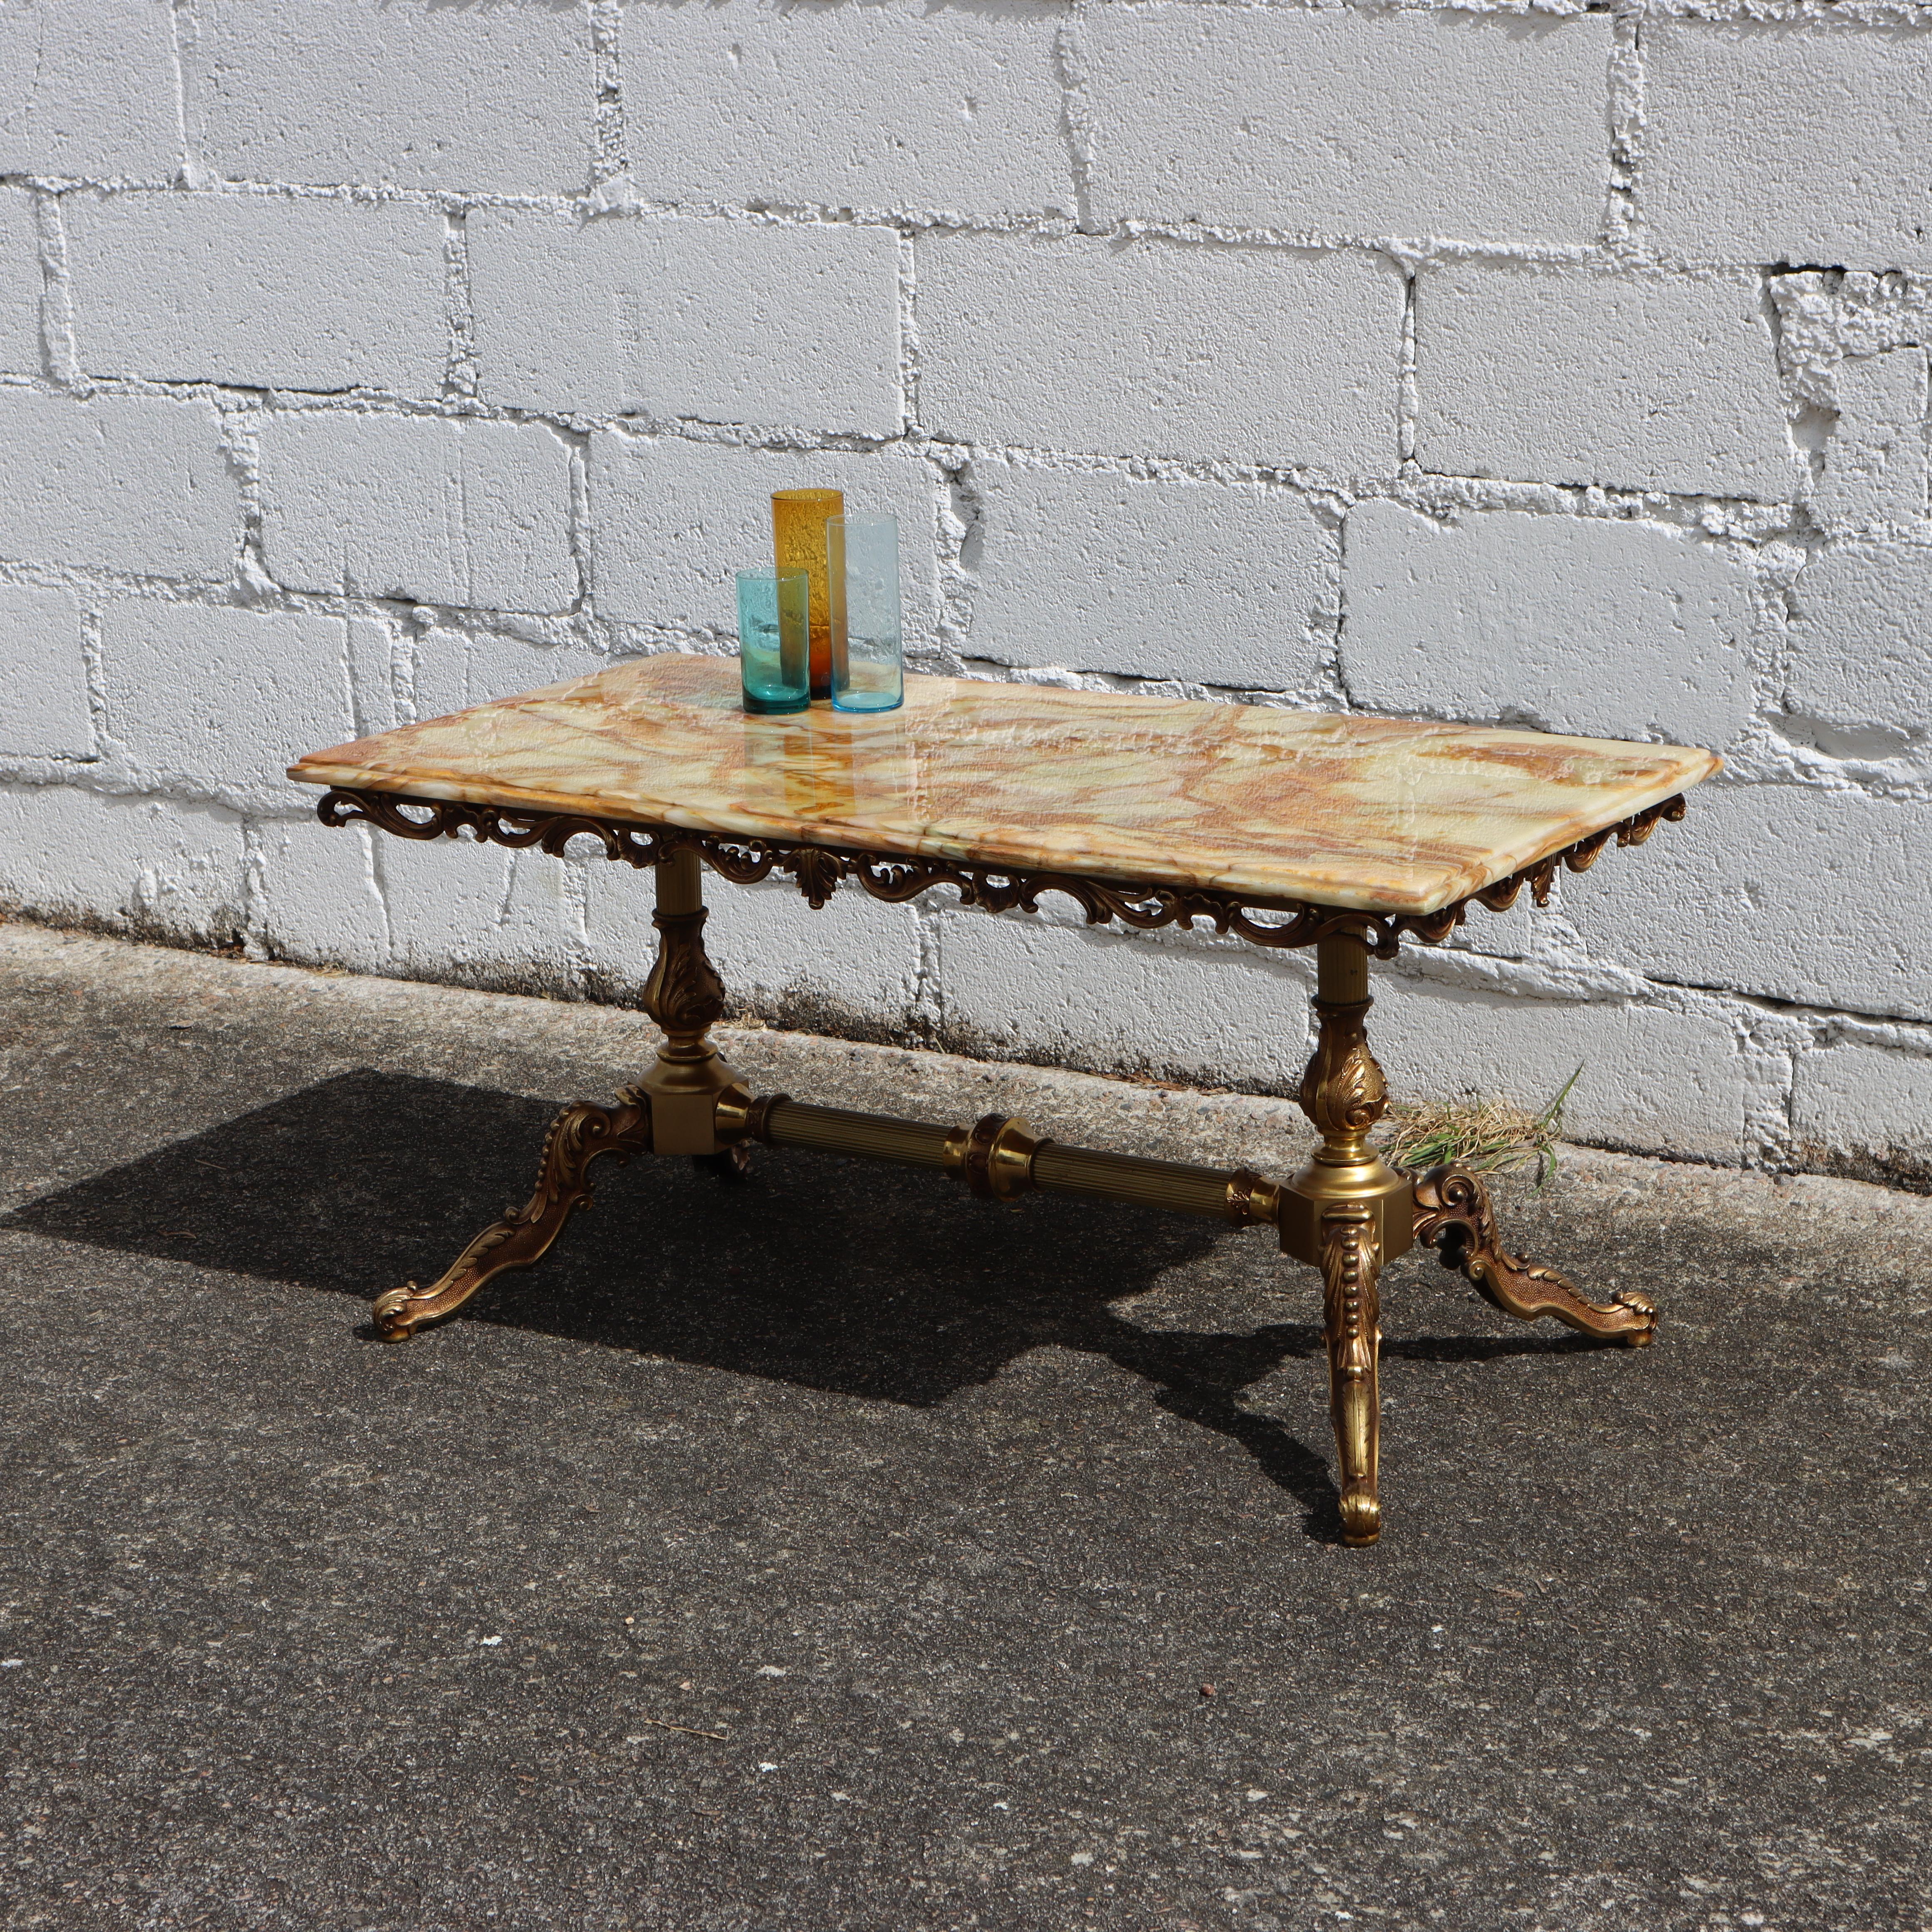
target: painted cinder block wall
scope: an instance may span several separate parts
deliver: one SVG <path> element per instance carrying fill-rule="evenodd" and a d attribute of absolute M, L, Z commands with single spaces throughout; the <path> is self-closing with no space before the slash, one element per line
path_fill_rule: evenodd
<path fill-rule="evenodd" d="M 1570 1124 L 1584 1138 L 1698 1158 L 1932 1174 L 1932 526 L 1928 503 L 1927 329 L 1932 327 L 1932 8 L 1848 3 L 1348 8 L 1165 0 L 455 4 L 381 0 L 0 0 L 0 898 L 20 910 L 291 959 L 592 997 L 633 998 L 650 956 L 646 883 L 605 862 L 414 846 L 320 829 L 281 768 L 300 751 L 654 651 L 725 649 L 731 567 L 761 556 L 769 490 L 822 482 L 902 518 L 912 656 L 925 669 L 1704 742 L 1730 760 L 1683 826 L 1381 975 L 1378 1048 L 1402 1087 L 1547 1096 L 1584 1062 Z M 775 1018 L 1094 1067 L 1286 1090 L 1305 1053 L 1305 965 L 1198 936 L 1133 937 L 844 896 L 815 916 L 786 889 L 716 887 L 713 935 L 737 996 Z"/>

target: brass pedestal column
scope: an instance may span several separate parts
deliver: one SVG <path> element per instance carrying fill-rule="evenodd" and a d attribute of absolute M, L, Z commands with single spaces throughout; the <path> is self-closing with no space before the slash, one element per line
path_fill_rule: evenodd
<path fill-rule="evenodd" d="M 716 1131 L 718 1099 L 738 1082 L 710 1038 L 709 1029 L 723 1016 L 725 1002 L 722 984 L 706 952 L 701 935 L 709 914 L 703 903 L 701 863 L 696 850 L 685 847 L 658 862 L 656 868 L 656 904 L 652 922 L 659 936 L 658 957 L 646 984 L 641 1004 L 666 1036 L 656 1060 L 636 1090 L 648 1097 L 651 1115 L 651 1150 L 658 1154 L 682 1154 L 712 1161 L 724 1150 Z"/>
<path fill-rule="evenodd" d="M 1318 1044 L 1302 1079 L 1300 1105 L 1323 1137 L 1310 1163 L 1282 1187 L 1278 1226 L 1283 1252 L 1322 1270 L 1324 1285 L 1324 1330 L 1330 1367 L 1331 1413 L 1337 1445 L 1343 1542 L 1366 1545 L 1378 1538 L 1378 1280 L 1382 1267 L 1413 1244 L 1415 1214 L 1412 1182 L 1390 1168 L 1366 1140 L 1387 1106 L 1387 1085 L 1366 1040 L 1368 950 L 1361 934 L 1343 931 L 1322 938 L 1318 948 Z"/>

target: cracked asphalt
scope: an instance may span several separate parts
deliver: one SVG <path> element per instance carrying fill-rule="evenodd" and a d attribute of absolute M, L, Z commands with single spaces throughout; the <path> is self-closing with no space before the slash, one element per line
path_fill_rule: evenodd
<path fill-rule="evenodd" d="M 1891 1932 L 1932 1925 L 1927 1406 L 1932 1201 L 1840 1181 L 1776 1180 L 1577 1151 L 1544 1191 L 1509 1190 L 1513 1244 L 1598 1288 L 1642 1288 L 1665 1311 L 1657 1347 L 1634 1353 L 1508 1322 L 1420 1255 L 1386 1278 L 1382 1544 L 1338 1546 L 1315 1282 L 1248 1232 L 1057 1200 L 986 1208 L 930 1175 L 768 1150 L 736 1189 L 668 1160 L 613 1170 L 549 1261 L 405 1347 L 371 1340 L 365 1298 L 410 1276 L 426 1279 L 529 1183 L 543 1125 L 562 1100 L 608 1093 L 649 1059 L 655 1034 L 633 1013 L 258 965 L 0 926 L 1 1720 L 5 1747 L 0 1920 L 8 1928 L 678 1928 L 678 1932 L 1096 1928 L 1279 1932 L 1340 1925 L 1538 1932 Z M 1060 1138 L 1282 1170 L 1303 1144 L 1291 1108 L 746 1029 L 725 1047 L 758 1087 L 949 1121 L 1016 1108 Z"/>

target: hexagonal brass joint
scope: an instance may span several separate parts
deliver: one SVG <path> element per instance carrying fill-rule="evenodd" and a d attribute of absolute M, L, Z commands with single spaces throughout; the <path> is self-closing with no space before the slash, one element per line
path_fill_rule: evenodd
<path fill-rule="evenodd" d="M 1324 1216 L 1331 1208 L 1358 1205 L 1369 1212 L 1375 1222 L 1380 1258 L 1386 1263 L 1413 1246 L 1414 1184 L 1372 1154 L 1365 1161 L 1341 1166 L 1328 1165 L 1318 1156 L 1282 1186 L 1279 1215 L 1280 1246 L 1284 1252 L 1310 1265 L 1322 1266 L 1324 1253 Z"/>

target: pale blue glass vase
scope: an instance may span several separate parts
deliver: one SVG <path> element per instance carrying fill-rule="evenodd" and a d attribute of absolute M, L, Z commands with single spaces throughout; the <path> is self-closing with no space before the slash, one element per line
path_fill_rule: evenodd
<path fill-rule="evenodd" d="M 902 620 L 897 518 L 887 514 L 832 518 L 826 522 L 831 608 L 831 698 L 835 710 L 848 712 L 878 712 L 898 707 L 904 700 Z"/>

